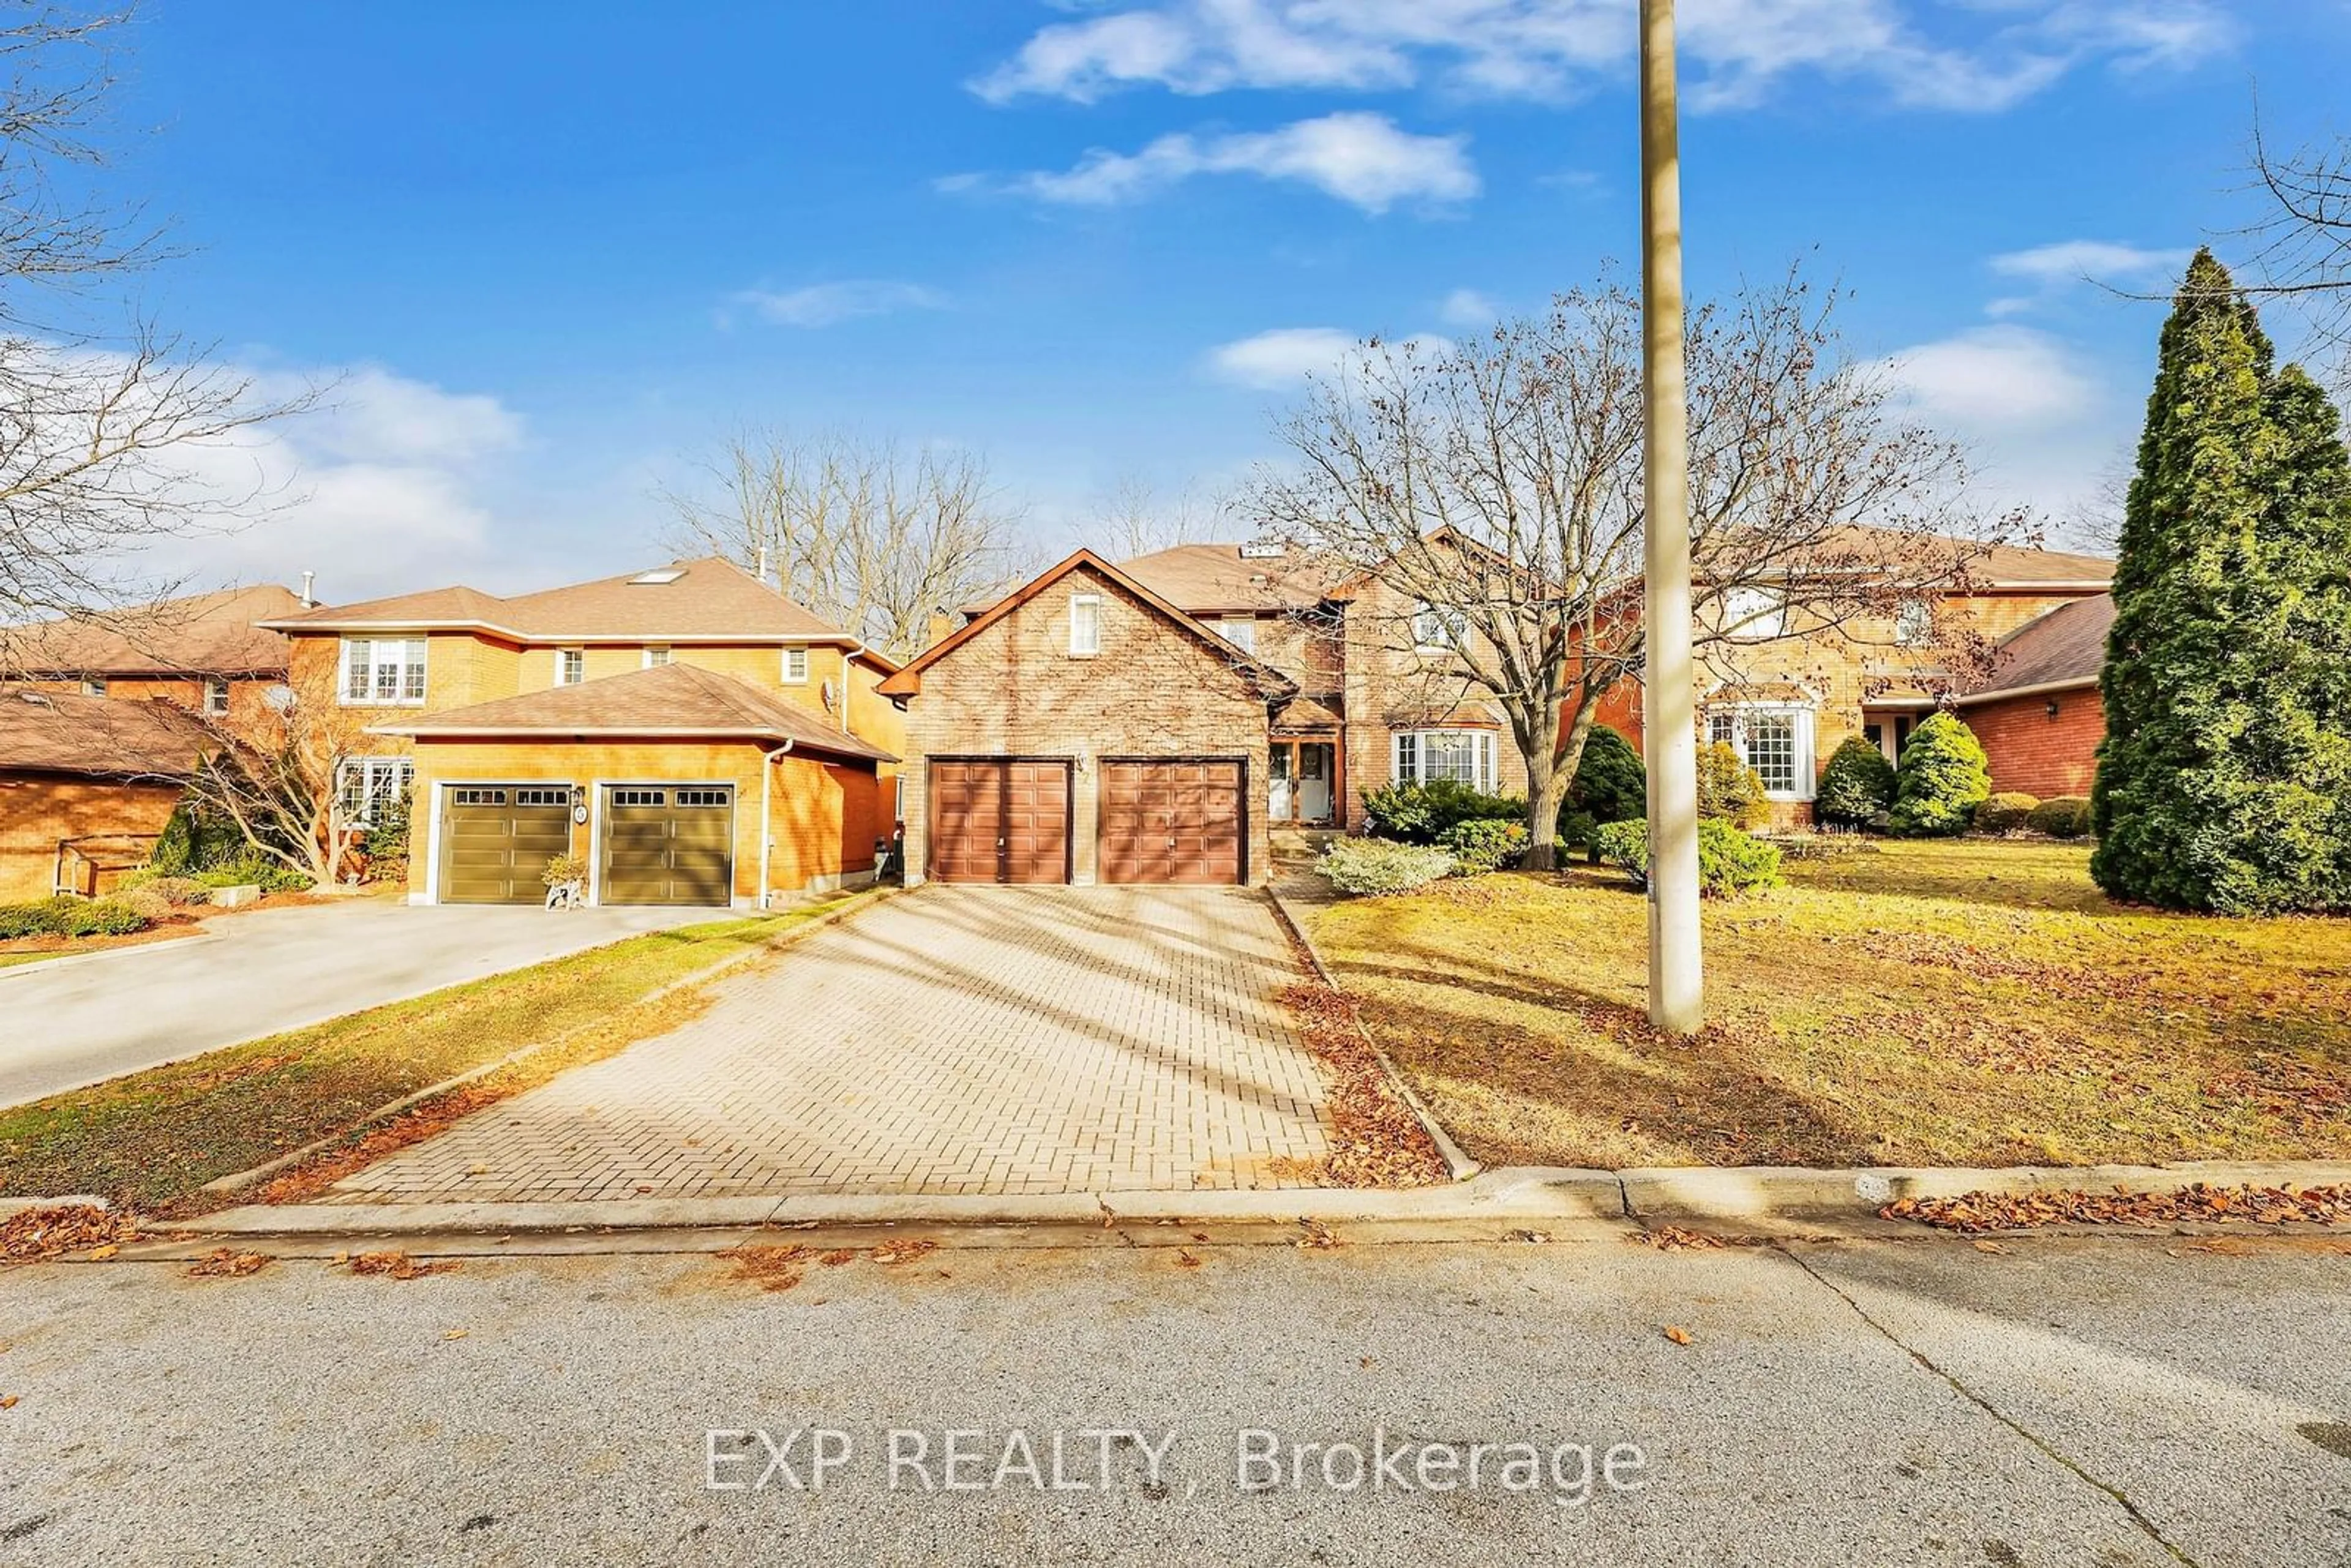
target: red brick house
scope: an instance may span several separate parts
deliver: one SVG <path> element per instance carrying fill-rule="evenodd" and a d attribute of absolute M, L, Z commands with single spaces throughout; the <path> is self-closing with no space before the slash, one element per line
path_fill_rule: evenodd
<path fill-rule="evenodd" d="M 2011 634 L 1999 646 L 1996 664 L 1989 677 L 1950 703 L 1987 749 L 1994 790 L 2027 793 L 2043 799 L 2088 796 L 2095 774 L 2095 752 L 2105 733 L 2098 682 L 2115 609 L 2111 595 L 2102 593 L 2051 611 Z"/>
<path fill-rule="evenodd" d="M 126 871 L 142 862 L 179 800 L 200 758 L 219 748 L 214 732 L 182 706 L 161 699 L 124 699 L 16 686 L 0 688 L 0 903 L 24 902 L 63 891 L 89 895 L 110 891 Z"/>

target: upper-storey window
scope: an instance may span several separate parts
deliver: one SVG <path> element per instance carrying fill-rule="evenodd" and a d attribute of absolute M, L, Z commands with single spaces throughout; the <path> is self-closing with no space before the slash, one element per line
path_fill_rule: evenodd
<path fill-rule="evenodd" d="M 1257 621 L 1253 616 L 1227 617 L 1217 623 L 1217 629 L 1226 640 L 1245 652 L 1254 654 L 1257 649 Z"/>
<path fill-rule="evenodd" d="M 1917 647 L 1932 643 L 1935 636 L 1934 608 L 1930 601 L 1922 598 L 1906 599 L 1896 611 L 1895 631 L 1896 643 L 1907 647 Z"/>
<path fill-rule="evenodd" d="M 421 706 L 425 699 L 427 640 L 423 638 L 346 638 L 341 641 L 340 701 L 348 705 Z"/>
<path fill-rule="evenodd" d="M 781 679 L 786 684 L 805 684 L 809 677 L 809 650 L 804 647 L 789 647 L 782 651 Z"/>
<path fill-rule="evenodd" d="M 1081 594 L 1071 597 L 1070 608 L 1070 653 L 1071 656 L 1093 656 L 1100 653 L 1100 596 L 1092 594 Z"/>
<path fill-rule="evenodd" d="M 207 716 L 225 716 L 230 712 L 230 685 L 227 677 L 214 676 L 205 678 L 204 685 L 204 711 Z"/>
<path fill-rule="evenodd" d="M 584 679 L 584 649 L 564 649 L 557 653 L 556 683 L 559 686 L 581 684 Z"/>
<path fill-rule="evenodd" d="M 105 697 L 109 689 L 107 677 L 101 675 L 85 676 L 80 684 L 83 695 L 94 697 Z"/>
<path fill-rule="evenodd" d="M 1753 642 L 1768 641 L 1787 635 L 1788 610 L 1786 596 L 1775 588 L 1740 587 L 1725 591 L 1719 601 L 1719 625 L 1722 634 L 1733 640 Z"/>
<path fill-rule="evenodd" d="M 643 667 L 648 669 L 669 664 L 672 661 L 672 649 L 666 645 L 654 645 L 644 648 L 643 657 Z"/>
<path fill-rule="evenodd" d="M 1415 612 L 1412 621 L 1413 638 L 1416 649 L 1426 652 L 1454 652 L 1461 647 L 1467 632 L 1467 616 L 1459 607 L 1437 605 L 1422 601 Z"/>

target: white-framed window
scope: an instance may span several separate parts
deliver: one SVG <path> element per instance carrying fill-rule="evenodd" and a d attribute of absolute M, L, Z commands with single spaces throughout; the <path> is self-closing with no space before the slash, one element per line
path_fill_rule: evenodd
<path fill-rule="evenodd" d="M 214 676 L 206 677 L 204 683 L 203 712 L 211 716 L 225 716 L 230 712 L 230 685 L 227 677 Z"/>
<path fill-rule="evenodd" d="M 666 645 L 651 645 L 644 648 L 643 654 L 643 668 L 649 669 L 672 664 L 672 649 Z"/>
<path fill-rule="evenodd" d="M 1808 801 L 1814 796 L 1814 712 L 1806 706 L 1756 705 L 1719 710 L 1708 715 L 1708 740 L 1728 744 L 1761 779 L 1767 796 L 1776 800 Z"/>
<path fill-rule="evenodd" d="M 555 684 L 559 686 L 580 685 L 584 681 L 584 649 L 563 649 L 558 651 L 556 657 Z"/>
<path fill-rule="evenodd" d="M 1070 608 L 1070 654 L 1074 657 L 1090 657 L 1099 654 L 1101 646 L 1100 625 L 1101 599 L 1098 594 L 1081 594 L 1071 597 Z"/>
<path fill-rule="evenodd" d="M 1257 649 L 1258 621 L 1252 616 L 1236 616 L 1223 619 L 1216 628 L 1226 640 L 1245 652 L 1254 654 Z"/>
<path fill-rule="evenodd" d="M 340 701 L 347 706 L 422 706 L 425 699 L 427 640 L 423 638 L 346 638 L 341 641 Z"/>
<path fill-rule="evenodd" d="M 84 695 L 93 697 L 103 697 L 107 695 L 109 687 L 107 678 L 103 676 L 86 676 L 81 683 L 81 691 Z"/>
<path fill-rule="evenodd" d="M 1787 635 L 1789 614 L 1786 597 L 1780 590 L 1750 586 L 1730 589 L 1721 594 L 1718 602 L 1719 626 L 1722 634 L 1736 641 L 1757 642 L 1771 640 Z"/>
<path fill-rule="evenodd" d="M 809 678 L 809 650 L 804 647 L 788 647 L 781 652 L 781 679 L 784 684 L 805 685 Z"/>
<path fill-rule="evenodd" d="M 1450 779 L 1489 793 L 1496 790 L 1497 735 L 1487 730 L 1423 730 L 1396 732 L 1392 737 L 1392 781 L 1398 784 L 1415 784 Z"/>
<path fill-rule="evenodd" d="M 347 758 L 340 765 L 338 789 L 343 820 L 351 826 L 370 826 L 410 789 L 413 777 L 413 761 L 409 757 L 370 757 Z"/>
<path fill-rule="evenodd" d="M 1904 600 L 1896 612 L 1895 635 L 1897 643 L 1906 647 L 1917 647 L 1931 643 L 1935 636 L 1934 605 L 1923 597 Z"/>
<path fill-rule="evenodd" d="M 1459 607 L 1434 605 L 1422 601 L 1416 609 L 1412 621 L 1412 631 L 1415 646 L 1417 651 L 1449 653 L 1458 650 L 1466 635 L 1466 614 Z"/>

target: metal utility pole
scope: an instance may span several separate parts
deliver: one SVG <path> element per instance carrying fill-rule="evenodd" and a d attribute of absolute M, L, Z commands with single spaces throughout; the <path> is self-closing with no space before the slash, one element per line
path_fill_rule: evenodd
<path fill-rule="evenodd" d="M 1644 737 L 1648 782 L 1649 884 L 1648 1015 L 1654 1025 L 1671 1033 L 1693 1034 L 1703 1022 L 1696 775 L 1695 686 L 1688 536 L 1687 425 L 1674 0 L 1641 0 L 1640 80 L 1642 110 L 1646 530 L 1645 605 L 1646 648 Z"/>

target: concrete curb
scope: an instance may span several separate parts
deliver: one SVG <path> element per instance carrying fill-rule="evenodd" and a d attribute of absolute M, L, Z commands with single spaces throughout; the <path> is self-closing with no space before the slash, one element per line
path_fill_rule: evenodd
<path fill-rule="evenodd" d="M 1458 1184 L 1407 1189 L 1297 1188 L 1240 1191 L 1123 1191 L 1030 1195 L 841 1194 L 569 1203 L 252 1205 L 186 1220 L 150 1222 L 144 1228 L 157 1234 L 275 1236 L 567 1232 L 594 1229 L 726 1228 L 753 1226 L 998 1225 L 1093 1226 L 1169 1222 L 1291 1224 L 1305 1216 L 1328 1223 L 1498 1223 L 1604 1221 L 1646 1228 L 1676 1223 L 1748 1235 L 1809 1234 L 1857 1223 L 1916 1233 L 1917 1228 L 1877 1219 L 1877 1209 L 1895 1198 L 1980 1191 L 2091 1190 L 2172 1191 L 2195 1184 L 2298 1188 L 2351 1184 L 2351 1162 L 2244 1163 L 2214 1161 L 2160 1166 L 1819 1169 L 1754 1167 L 1608 1171 L 1551 1167 L 1492 1167 Z"/>
<path fill-rule="evenodd" d="M 1477 1175 L 1482 1167 L 1457 1144 L 1413 1089 L 1392 1059 L 1357 1019 L 1355 1030 L 1439 1152 L 1455 1181 L 1464 1181 Z M 1273 886 L 1263 889 L 1280 921 L 1307 956 L 1315 976 L 1334 993 L 1345 994 L 1308 932 Z"/>
<path fill-rule="evenodd" d="M 218 1177 L 201 1186 L 200 1192 L 228 1194 L 247 1190 L 310 1157 L 349 1141 L 356 1134 L 422 1103 L 529 1057 L 559 1041 L 549 1040 L 536 1042 L 371 1110 L 344 1131 L 314 1141 L 253 1168 Z M 737 952 L 648 991 L 630 1005 L 642 1006 L 686 988 L 705 984 L 733 970 L 783 951 L 807 936 L 891 895 L 896 888 L 878 887 L 861 890 L 838 907 L 758 946 Z M 548 961 L 559 962 L 576 954 Z"/>
<path fill-rule="evenodd" d="M 220 933 L 200 930 L 189 935 L 81 953 L 66 953 L 0 968 L 0 984 L 12 977 L 35 973 L 43 973 L 64 967 L 124 958 L 152 951 L 184 951 L 187 947 L 221 940 Z"/>

